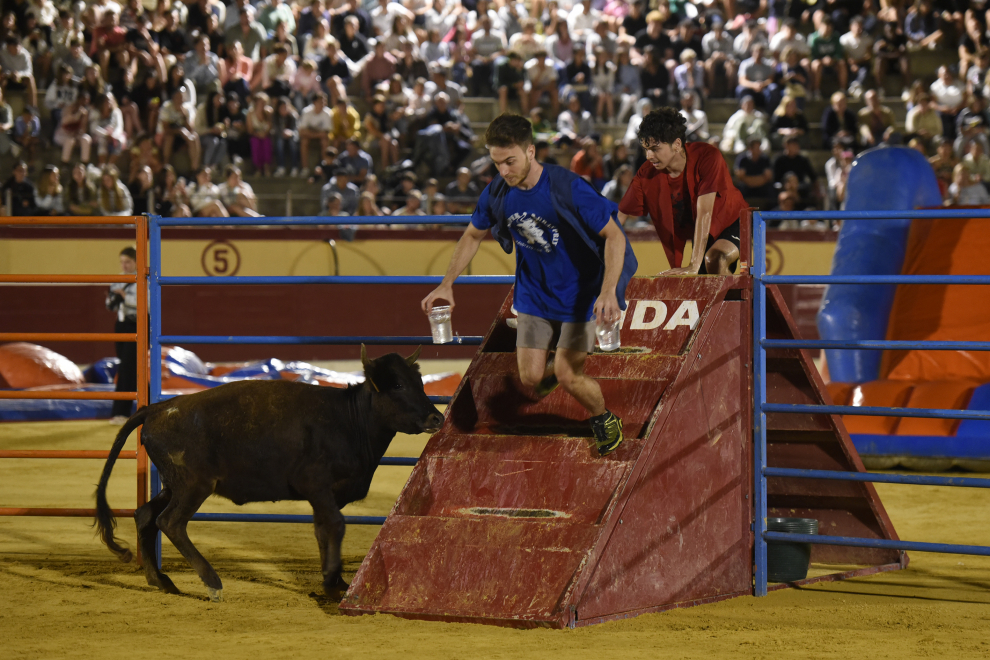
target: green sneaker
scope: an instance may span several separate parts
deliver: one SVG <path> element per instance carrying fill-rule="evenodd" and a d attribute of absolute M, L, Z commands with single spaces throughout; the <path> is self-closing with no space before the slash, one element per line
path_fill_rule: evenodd
<path fill-rule="evenodd" d="M 612 452 L 623 442 L 624 438 L 622 431 L 622 421 L 610 411 L 606 410 L 603 414 L 589 418 L 595 438 L 598 451 L 600 456 L 604 456 Z"/>

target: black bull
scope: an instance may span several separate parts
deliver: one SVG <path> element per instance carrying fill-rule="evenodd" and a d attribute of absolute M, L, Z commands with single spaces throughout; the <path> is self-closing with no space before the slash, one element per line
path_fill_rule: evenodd
<path fill-rule="evenodd" d="M 340 548 L 346 526 L 340 508 L 365 497 L 379 462 L 397 432 L 412 434 L 437 431 L 444 419 L 426 395 L 416 360 L 419 350 L 407 359 L 393 353 L 371 361 L 361 346 L 366 382 L 343 390 L 285 381 L 242 381 L 147 406 L 130 418 L 119 432 L 106 463 L 96 493 L 96 525 L 105 544 L 125 562 L 131 561 L 131 552 L 114 539 L 115 520 L 106 498 L 106 487 L 116 459 L 131 431 L 143 424 L 142 440 L 163 481 L 163 491 L 134 513 L 147 583 L 169 593 L 180 593 L 171 580 L 158 568 L 155 557 L 156 532 L 161 530 L 199 574 L 213 600 L 221 600 L 222 583 L 217 573 L 191 542 L 187 534 L 187 524 L 209 495 L 218 494 L 238 504 L 259 501 L 306 500 L 311 504 L 322 567 L 324 589 L 329 597 L 340 599 L 347 587 L 341 576 Z"/>

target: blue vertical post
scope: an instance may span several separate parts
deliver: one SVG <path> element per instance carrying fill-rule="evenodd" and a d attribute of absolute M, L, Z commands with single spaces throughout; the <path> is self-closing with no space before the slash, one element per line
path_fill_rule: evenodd
<path fill-rule="evenodd" d="M 150 372 L 150 404 L 158 403 L 162 398 L 161 385 L 162 380 L 160 339 L 161 333 L 161 291 L 159 281 L 161 274 L 161 227 L 159 223 L 161 217 L 157 215 L 149 215 L 150 261 L 149 284 L 150 288 L 149 305 L 150 320 L 149 324 Z M 150 464 L 151 498 L 157 496 L 161 490 L 160 474 L 152 460 Z M 157 566 L 161 568 L 161 532 L 157 531 L 156 539 L 155 559 Z"/>
<path fill-rule="evenodd" d="M 766 399 L 766 354 L 762 344 L 766 329 L 766 293 L 763 282 L 766 268 L 766 240 L 765 225 L 761 212 L 753 212 L 753 223 L 754 252 L 753 259 L 753 365 L 754 433 L 753 437 L 754 457 L 754 493 L 753 502 L 754 524 L 754 596 L 763 596 L 767 595 L 767 545 L 764 537 L 767 521 L 766 481 L 763 471 L 766 464 L 766 415 L 761 408 Z"/>

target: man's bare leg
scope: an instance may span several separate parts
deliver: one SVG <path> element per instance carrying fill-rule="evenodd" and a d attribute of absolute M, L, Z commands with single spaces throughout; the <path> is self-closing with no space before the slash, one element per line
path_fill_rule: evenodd
<path fill-rule="evenodd" d="M 562 387 L 594 416 L 600 415 L 606 412 L 605 402 L 599 385 L 596 380 L 584 374 L 583 369 L 588 352 L 565 348 L 558 348 L 554 362 L 554 372 Z"/>
<path fill-rule="evenodd" d="M 529 387 L 535 387 L 542 381 L 546 374 L 547 368 L 547 359 L 549 351 L 546 349 L 541 349 L 517 347 L 516 351 L 517 355 L 517 363 L 520 379 L 523 384 Z"/>

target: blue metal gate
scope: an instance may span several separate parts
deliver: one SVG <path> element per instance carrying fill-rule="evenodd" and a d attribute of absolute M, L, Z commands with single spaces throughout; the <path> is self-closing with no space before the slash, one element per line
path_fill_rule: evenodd
<path fill-rule="evenodd" d="M 755 572 L 754 595 L 767 595 L 767 541 L 778 541 L 990 556 L 990 547 L 954 544 L 786 533 L 767 530 L 767 477 L 778 477 L 843 480 L 869 482 L 990 488 L 990 479 L 981 478 L 908 475 L 767 467 L 767 413 L 867 415 L 874 416 L 990 420 L 990 410 L 967 410 L 780 404 L 767 402 L 767 349 L 793 348 L 828 349 L 953 350 L 990 351 L 990 341 L 954 341 L 804 340 L 767 338 L 767 300 L 766 285 L 785 284 L 843 284 L 866 285 L 902 284 L 990 285 L 990 275 L 911 275 L 797 276 L 767 275 L 766 270 L 766 221 L 789 220 L 834 220 L 953 219 L 990 218 L 990 212 L 984 209 L 924 211 L 796 212 L 753 212 L 754 257 L 753 261 L 754 347 L 754 456 Z"/>

